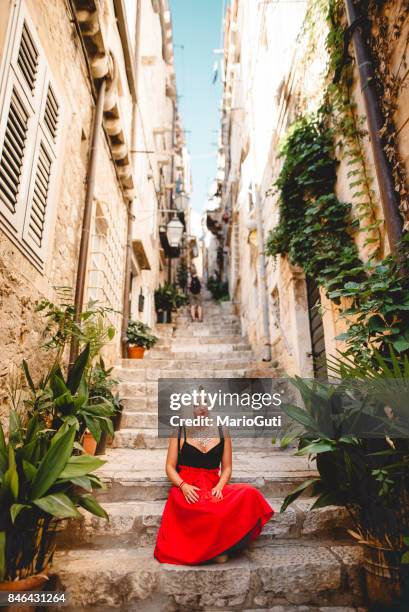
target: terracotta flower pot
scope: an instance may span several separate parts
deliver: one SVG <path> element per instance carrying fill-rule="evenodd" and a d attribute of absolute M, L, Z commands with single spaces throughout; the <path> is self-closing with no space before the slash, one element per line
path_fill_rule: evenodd
<path fill-rule="evenodd" d="M 43 573 L 41 574 L 33 575 L 23 579 L 11 581 L 0 582 L 0 592 L 18 592 L 22 591 L 26 592 L 37 591 L 42 591 L 44 586 L 48 579 L 47 574 Z M 13 610 L 13 612 L 35 612 L 37 606 L 33 606 L 26 604 L 17 605 L 13 604 L 13 605 L 4 609 L 9 610 Z"/>
<path fill-rule="evenodd" d="M 34 575 L 33 575 L 23 579 L 10 581 L 0 582 L 0 591 L 26 591 L 41 590 L 44 585 L 48 579 L 47 574 L 43 573 Z"/>
<path fill-rule="evenodd" d="M 82 443 L 85 452 L 90 455 L 95 455 L 97 444 L 96 440 L 94 438 L 91 433 L 85 432 L 83 436 Z"/>
<path fill-rule="evenodd" d="M 128 354 L 128 358 L 133 359 L 143 359 L 145 350 L 145 348 L 140 346 L 134 345 L 128 345 L 127 350 Z"/>

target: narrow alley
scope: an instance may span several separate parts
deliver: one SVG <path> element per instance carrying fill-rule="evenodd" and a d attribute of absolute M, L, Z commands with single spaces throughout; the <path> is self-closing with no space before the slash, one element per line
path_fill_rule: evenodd
<path fill-rule="evenodd" d="M 229 562 L 222 567 L 211 565 L 194 567 L 160 566 L 153 558 L 153 549 L 169 485 L 163 470 L 163 452 L 168 440 L 157 438 L 157 377 L 200 378 L 254 376 L 252 370 L 260 365 L 256 376 L 270 376 L 269 368 L 256 362 L 245 337 L 241 336 L 237 317 L 229 301 L 217 306 L 209 299 L 204 307 L 205 323 L 191 324 L 186 314 L 180 314 L 175 324 L 160 325 L 161 341 L 142 361 L 124 360 L 118 374 L 122 381 L 120 389 L 125 405 L 121 430 L 116 432 L 107 462 L 99 472 L 110 488 L 98 496 L 109 515 L 109 522 L 89 515 L 64 535 L 63 547 L 67 549 L 58 553 L 54 565 L 62 588 L 70 593 L 70 605 L 75 609 L 92 605 L 97 601 L 122 610 L 143 609 L 190 610 L 213 609 L 232 610 L 295 604 L 350 606 L 362 603 L 360 553 L 342 534 L 349 524 L 347 513 L 334 508 L 309 511 L 310 501 L 302 500 L 282 514 L 277 514 L 256 543 L 245 555 Z M 285 495 L 307 478 L 314 476 L 313 466 L 308 460 L 272 447 L 270 439 L 262 438 L 258 440 L 235 439 L 235 467 L 233 481 L 252 484 L 261 490 L 275 509 L 280 508 Z"/>
<path fill-rule="evenodd" d="M 11 611 L 49 609 L 142 612 L 409 612 L 409 103 L 409 1 L 402 0 L 0 0 L 0 605 Z"/>

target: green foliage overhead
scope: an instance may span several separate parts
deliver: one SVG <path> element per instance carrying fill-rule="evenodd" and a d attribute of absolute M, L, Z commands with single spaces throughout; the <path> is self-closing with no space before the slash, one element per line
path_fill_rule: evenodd
<path fill-rule="evenodd" d="M 351 217 L 351 205 L 340 201 L 334 194 L 337 162 L 334 156 L 333 133 L 326 126 L 323 113 L 315 117 L 303 118 L 294 124 L 281 151 L 281 156 L 284 161 L 282 169 L 276 184 L 280 194 L 279 202 L 280 218 L 278 226 L 272 230 L 268 238 L 266 248 L 269 255 L 288 255 L 290 262 L 303 268 L 304 271 L 326 289 L 328 294 L 350 282 L 360 282 L 364 277 L 363 264 L 359 258 L 357 248 L 351 234 L 354 227 Z"/>

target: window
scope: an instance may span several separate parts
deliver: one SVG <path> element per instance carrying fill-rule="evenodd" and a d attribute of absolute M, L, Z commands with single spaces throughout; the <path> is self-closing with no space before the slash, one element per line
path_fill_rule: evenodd
<path fill-rule="evenodd" d="M 118 329 L 120 325 L 122 305 L 123 279 L 124 237 L 126 233 L 126 227 L 123 219 L 112 210 L 115 207 L 99 200 L 96 204 L 96 212 L 90 252 L 90 262 L 88 276 L 88 291 L 87 296 L 88 300 L 97 301 L 98 305 L 112 308 L 114 312 L 110 314 L 111 323 Z"/>
<path fill-rule="evenodd" d="M 23 3 L 17 5 L 11 16 L 9 30 L 9 43 L 6 47 L 3 73 L 5 77 L 2 84 L 0 114 L 0 227 L 39 270 L 43 271 L 46 258 L 51 216 L 52 185 L 55 172 L 57 144 L 60 131 L 60 104 L 42 49 Z"/>

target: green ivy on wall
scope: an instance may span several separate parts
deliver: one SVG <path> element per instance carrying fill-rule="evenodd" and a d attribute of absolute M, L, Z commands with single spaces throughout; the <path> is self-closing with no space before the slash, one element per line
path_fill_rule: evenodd
<path fill-rule="evenodd" d="M 280 223 L 270 232 L 265 249 L 270 256 L 287 255 L 291 263 L 299 266 L 325 289 L 327 296 L 341 307 L 342 314 L 348 321 L 348 330 L 338 338 L 346 342 L 346 355 L 351 355 L 357 363 L 370 362 L 374 347 L 387 354 L 389 344 L 399 353 L 409 353 L 409 279 L 407 274 L 390 255 L 380 260 L 380 238 L 379 227 L 382 221 L 376 219 L 376 203 L 364 151 L 362 118 L 358 117 L 352 94 L 352 66 L 340 73 L 343 56 L 343 42 L 342 13 L 339 0 L 330 0 L 329 21 L 330 26 L 327 44 L 329 55 L 329 73 L 326 103 L 315 116 L 303 117 L 292 126 L 281 151 L 283 166 L 276 183 L 279 194 Z M 340 201 L 335 194 L 337 166 L 336 151 L 349 167 L 348 176 L 356 205 Z M 358 231 L 364 231 L 369 259 L 365 264 L 360 258 L 354 235 Z M 403 242 L 402 248 L 407 248 L 408 243 Z"/>
<path fill-rule="evenodd" d="M 342 315 L 348 319 L 348 330 L 338 338 L 346 341 L 347 349 L 346 354 L 350 354 L 359 362 L 370 360 L 372 348 L 386 349 L 388 344 L 392 344 L 396 352 L 409 352 L 409 280 L 391 255 L 378 262 L 369 260 L 366 264 L 360 259 L 354 236 L 359 222 L 351 216 L 351 204 L 340 201 L 334 193 L 337 163 L 334 154 L 334 133 L 326 127 L 327 107 L 315 117 L 302 118 L 293 125 L 282 149 L 283 167 L 276 183 L 280 195 L 279 200 L 280 222 L 270 233 L 266 243 L 266 251 L 270 256 L 287 255 L 291 263 L 300 267 L 324 288 L 329 298 L 341 307 Z"/>
<path fill-rule="evenodd" d="M 330 0 L 327 14 L 328 34 L 326 40 L 326 47 L 328 55 L 328 68 L 326 96 L 331 109 L 330 120 L 335 133 L 340 138 L 337 142 L 339 155 L 341 159 L 346 161 L 348 168 L 347 176 L 352 195 L 352 200 L 354 207 L 354 218 L 358 219 L 360 223 L 359 231 L 364 232 L 365 238 L 364 244 L 367 248 L 369 258 L 377 259 L 381 256 L 383 248 L 382 236 L 380 230 L 382 220 L 377 218 L 377 204 L 373 187 L 373 177 L 370 171 L 365 152 L 365 141 L 367 134 L 365 127 L 366 123 L 365 117 L 359 114 L 352 92 L 354 81 L 354 65 L 350 55 L 344 56 L 344 29 L 346 25 L 345 9 L 343 0 Z"/>
<path fill-rule="evenodd" d="M 330 296 L 333 291 L 341 288 L 348 282 L 358 282 L 364 278 L 363 265 L 359 258 L 358 251 L 351 234 L 355 226 L 351 218 L 351 205 L 340 201 L 334 194 L 337 162 L 334 155 L 333 132 L 326 127 L 322 113 L 316 117 L 303 118 L 294 124 L 281 152 L 284 163 L 276 185 L 279 191 L 280 223 L 269 235 L 266 246 L 268 255 L 287 254 L 291 263 L 302 267 L 306 274 L 312 277 L 325 288 Z"/>

